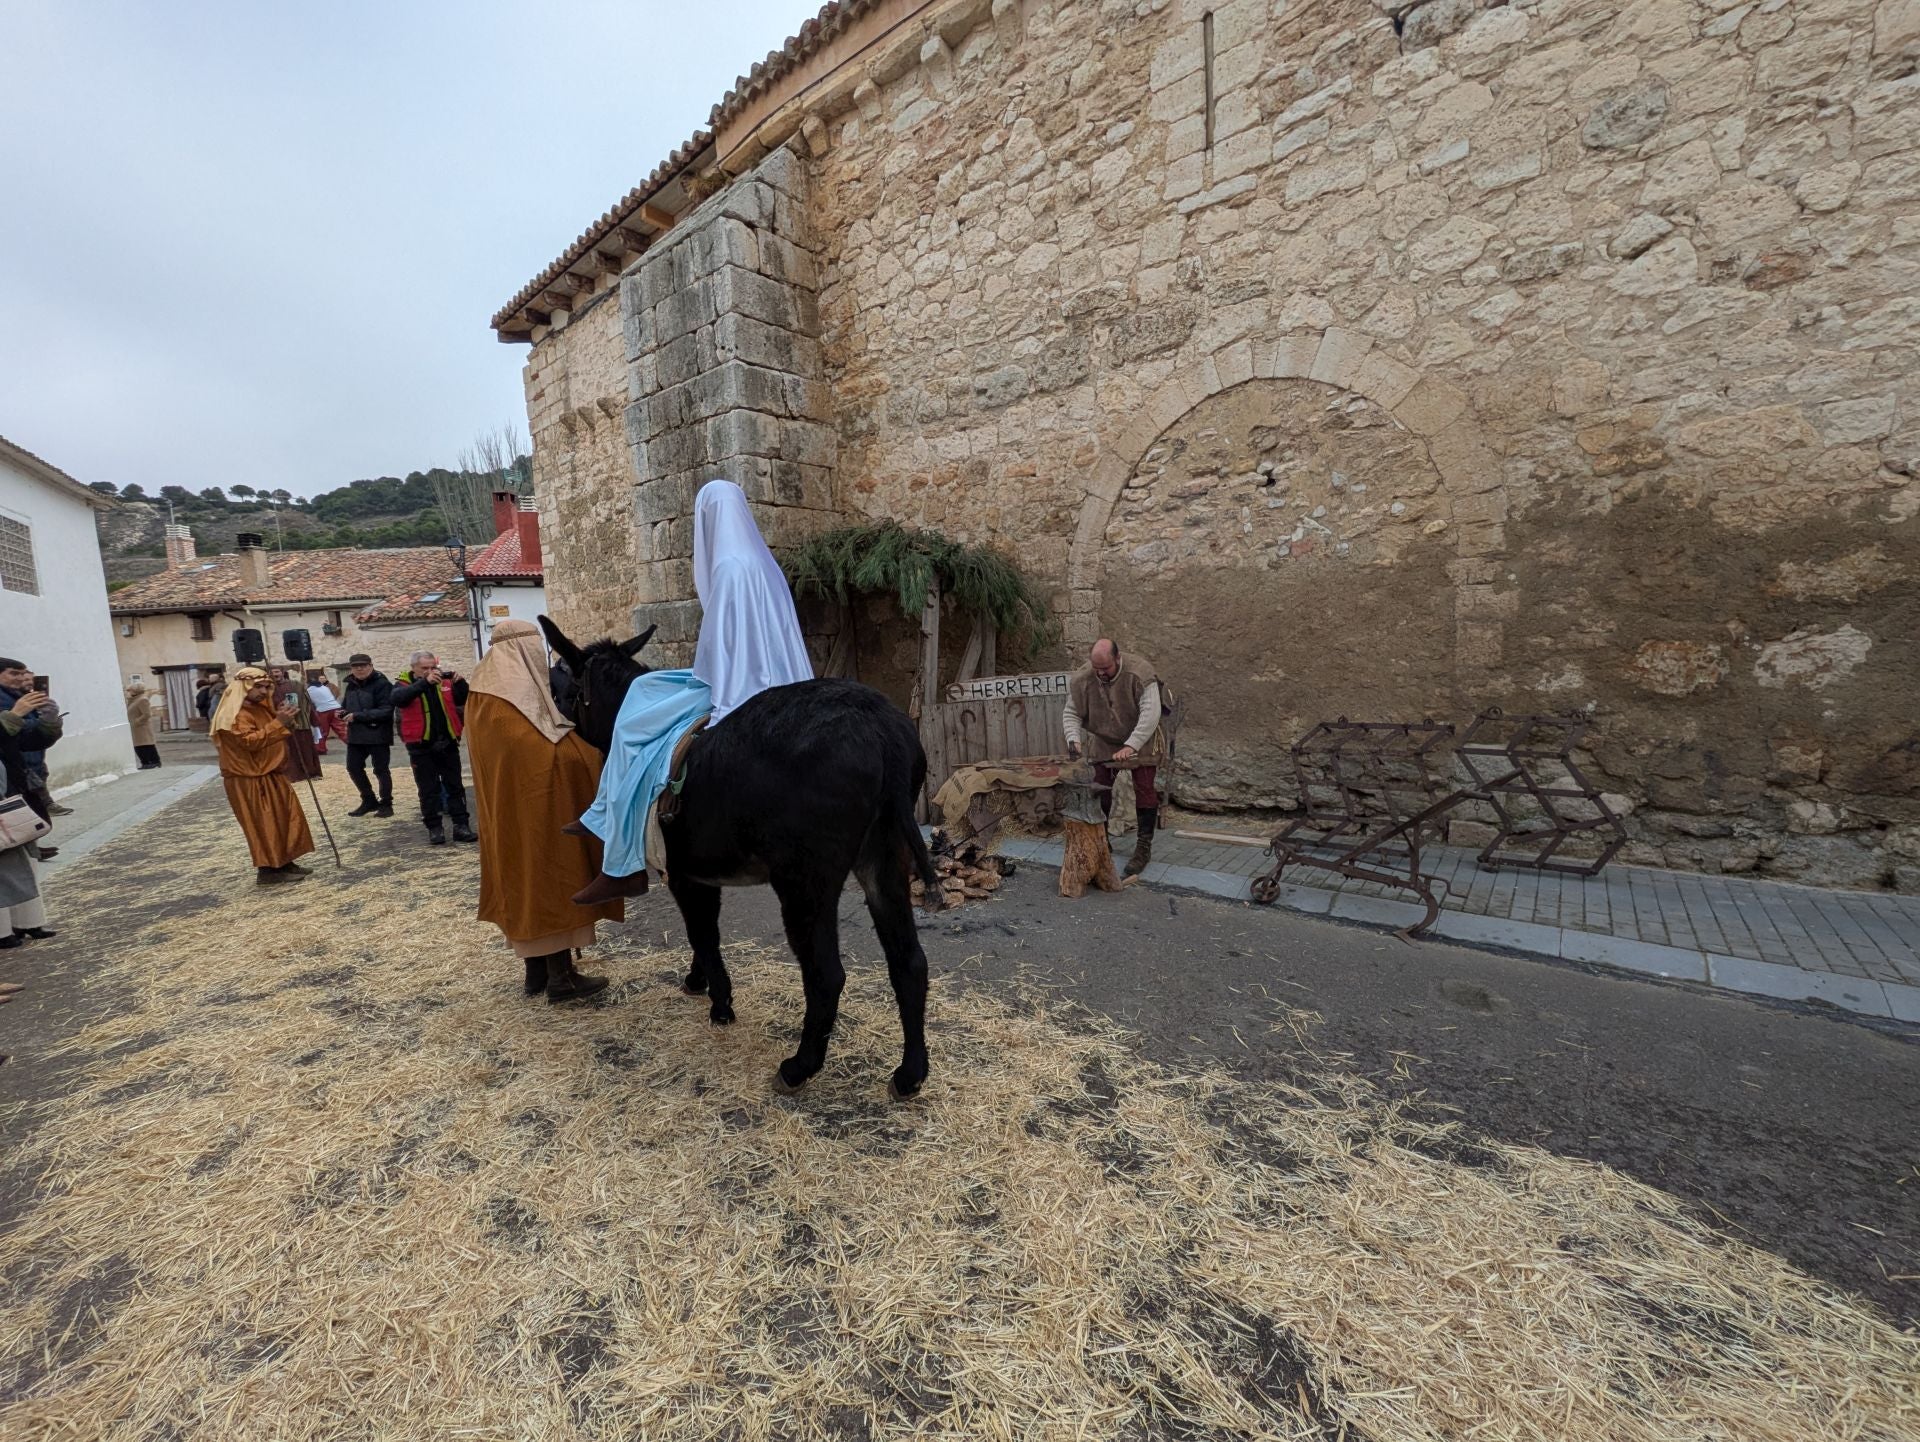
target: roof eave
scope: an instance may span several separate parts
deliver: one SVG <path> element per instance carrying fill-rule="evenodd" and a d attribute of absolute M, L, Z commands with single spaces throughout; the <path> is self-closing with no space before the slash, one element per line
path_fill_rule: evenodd
<path fill-rule="evenodd" d="M 52 487 L 101 510 L 119 509 L 119 503 L 100 494 L 45 460 L 0 436 L 0 457 Z"/>

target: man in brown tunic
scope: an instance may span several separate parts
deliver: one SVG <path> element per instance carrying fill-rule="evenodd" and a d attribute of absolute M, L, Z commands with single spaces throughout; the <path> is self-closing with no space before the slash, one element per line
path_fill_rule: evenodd
<path fill-rule="evenodd" d="M 529 996 L 545 991 L 551 1003 L 587 996 L 607 987 L 607 978 L 577 972 L 575 954 L 594 941 L 597 919 L 624 920 L 624 903 L 617 898 L 594 906 L 577 906 L 569 899 L 599 874 L 603 850 L 597 837 L 563 833 L 563 828 L 594 803 L 602 765 L 602 755 L 578 736 L 554 703 L 544 649 L 536 628 L 521 620 L 495 625 L 488 652 L 469 680 L 464 724 L 478 814 L 481 876 L 478 918 L 497 925 L 526 967 L 525 990 Z"/>
<path fill-rule="evenodd" d="M 270 707 L 271 680 L 265 671 L 246 666 L 234 673 L 212 718 L 210 729 L 218 750 L 221 772 L 229 803 L 247 839 L 261 886 L 301 881 L 310 874 L 296 859 L 314 849 L 314 842 L 293 788 L 282 772 L 291 727 L 297 722 L 295 708 L 283 705 L 277 712 Z"/>
<path fill-rule="evenodd" d="M 1088 664 L 1070 678 L 1063 724 L 1069 755 L 1077 759 L 1083 750 L 1095 765 L 1096 782 L 1111 789 L 1118 771 L 1107 762 L 1137 761 L 1130 772 L 1139 821 L 1137 844 L 1123 874 L 1137 876 L 1151 861 L 1152 836 L 1157 827 L 1160 801 L 1156 787 L 1157 762 L 1166 754 L 1161 730 L 1162 690 L 1152 664 L 1141 656 L 1123 656 L 1116 642 L 1103 638 L 1092 646 Z M 1111 813 L 1112 790 L 1102 791 L 1103 808 Z"/>

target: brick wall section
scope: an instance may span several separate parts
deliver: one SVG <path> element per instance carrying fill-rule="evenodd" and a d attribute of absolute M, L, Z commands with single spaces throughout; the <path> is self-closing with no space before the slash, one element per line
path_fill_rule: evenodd
<path fill-rule="evenodd" d="M 694 496 L 700 486 L 715 478 L 733 481 L 745 490 L 768 544 L 784 548 L 834 520 L 833 470 L 837 449 L 818 338 L 817 263 L 812 247 L 805 168 L 791 152 L 781 148 L 677 225 L 623 277 L 619 293 L 631 401 L 624 412 L 635 468 L 636 625 L 656 625 L 655 654 L 680 659 L 696 636 L 699 613 L 692 576 Z"/>
<path fill-rule="evenodd" d="M 1338 713 L 1465 719 L 1477 705 L 1592 713 L 1596 773 L 1631 811 L 1638 860 L 1920 891 L 1920 125 L 1920 11 L 1911 0 L 1542 0 L 1487 8 L 1467 0 L 996 1 L 944 10 L 875 48 L 807 133 L 823 366 L 838 441 L 833 496 L 847 512 L 892 516 L 1005 546 L 1051 590 L 1074 643 L 1114 630 L 1185 687 L 1193 793 L 1219 806 L 1286 800 L 1285 747 L 1303 722 Z M 1215 37 L 1213 145 L 1206 145 L 1201 15 L 1211 10 Z"/>

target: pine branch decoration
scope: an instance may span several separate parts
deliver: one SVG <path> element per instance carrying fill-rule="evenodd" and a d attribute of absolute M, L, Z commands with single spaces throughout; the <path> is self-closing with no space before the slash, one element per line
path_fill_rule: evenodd
<path fill-rule="evenodd" d="M 784 565 L 796 595 L 814 595 L 845 603 L 854 595 L 893 594 L 904 617 L 917 620 L 936 576 L 944 596 L 951 596 L 962 612 L 986 616 L 1016 655 L 1024 656 L 1058 638 L 1058 627 L 1042 594 L 1006 557 L 988 546 L 959 543 L 935 531 L 905 527 L 891 520 L 827 530 L 787 557 Z"/>

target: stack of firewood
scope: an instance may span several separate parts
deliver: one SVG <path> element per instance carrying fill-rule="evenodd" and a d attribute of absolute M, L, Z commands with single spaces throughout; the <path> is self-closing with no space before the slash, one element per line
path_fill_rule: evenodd
<path fill-rule="evenodd" d="M 975 842 L 955 843 L 943 829 L 935 829 L 931 838 L 930 849 L 943 905 L 951 907 L 969 900 L 985 899 L 998 889 L 1004 877 L 1014 874 L 1014 863 L 1007 858 L 987 853 Z M 920 879 L 911 882 L 912 896 L 917 903 L 924 903 L 926 887 Z"/>

